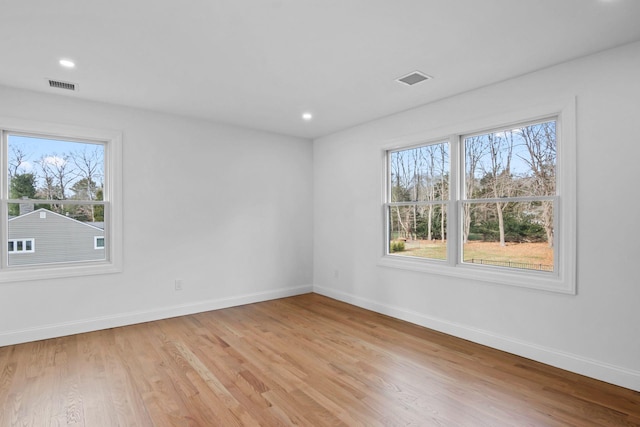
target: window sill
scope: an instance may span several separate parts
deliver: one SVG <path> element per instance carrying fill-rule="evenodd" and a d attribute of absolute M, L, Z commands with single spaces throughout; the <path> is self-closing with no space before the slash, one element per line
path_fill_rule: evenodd
<path fill-rule="evenodd" d="M 561 274 L 538 272 L 533 271 L 529 272 L 520 270 L 512 272 L 505 268 L 498 267 L 478 266 L 463 264 L 452 265 L 446 261 L 434 260 L 393 255 L 385 255 L 379 259 L 377 266 L 447 276 L 502 285 L 506 285 L 539 290 L 572 295 L 576 294 L 575 282 L 569 277 L 565 277 Z"/>
<path fill-rule="evenodd" d="M 81 263 L 54 265 L 38 265 L 30 268 L 22 266 L 14 268 L 7 268 L 0 273 L 0 284 L 7 283 L 24 281 L 53 279 L 82 276 L 95 275 L 110 274 L 122 272 L 122 268 L 117 264 L 105 261 L 98 263 L 94 262 L 85 264 Z"/>

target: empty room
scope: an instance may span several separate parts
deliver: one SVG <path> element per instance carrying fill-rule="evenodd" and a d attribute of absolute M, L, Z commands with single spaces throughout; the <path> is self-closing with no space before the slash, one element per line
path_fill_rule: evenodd
<path fill-rule="evenodd" d="M 0 239 L 0 426 L 640 426 L 640 282 L 635 264 L 640 256 L 635 226 L 640 222 L 636 172 L 640 155 L 640 2 L 633 0 L 343 0 L 150 1 L 4 0 L 0 3 Z"/>

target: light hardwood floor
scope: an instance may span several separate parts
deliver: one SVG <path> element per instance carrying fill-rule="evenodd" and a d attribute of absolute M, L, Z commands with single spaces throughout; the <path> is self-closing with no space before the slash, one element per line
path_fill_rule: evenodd
<path fill-rule="evenodd" d="M 0 348 L 0 426 L 228 426 L 245 425 L 282 426 L 289 425 L 316 426 L 409 426 L 640 426 L 640 394 L 390 318 L 314 294 L 300 296 L 108 330 Z"/>

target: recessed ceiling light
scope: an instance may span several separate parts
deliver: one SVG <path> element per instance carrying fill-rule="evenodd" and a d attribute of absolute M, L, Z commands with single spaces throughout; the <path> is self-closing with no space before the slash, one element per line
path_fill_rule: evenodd
<path fill-rule="evenodd" d="M 59 62 L 60 65 L 66 68 L 73 68 L 75 67 L 75 63 L 73 61 L 66 59 L 61 59 Z"/>
<path fill-rule="evenodd" d="M 306 112 L 302 114 L 302 116 L 303 120 L 308 121 L 310 121 L 313 117 L 311 113 L 307 112 Z"/>

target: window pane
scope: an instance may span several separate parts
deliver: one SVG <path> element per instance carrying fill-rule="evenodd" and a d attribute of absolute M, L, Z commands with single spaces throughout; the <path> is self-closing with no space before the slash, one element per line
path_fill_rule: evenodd
<path fill-rule="evenodd" d="M 514 197 L 525 196 L 551 196 L 556 194 L 556 121 L 541 123 L 479 135 L 464 138 L 465 162 L 465 183 L 466 199 Z"/>
<path fill-rule="evenodd" d="M 448 143 L 439 143 L 390 153 L 390 186 L 392 202 L 419 201 L 449 200 L 449 148 Z"/>
<path fill-rule="evenodd" d="M 8 238 L 16 242 L 16 252 L 10 253 L 8 259 L 8 265 L 31 265 L 70 262 L 105 260 L 105 251 L 95 251 L 95 237 L 104 235 L 104 207 L 99 205 L 70 205 L 60 201 L 55 204 L 35 204 L 18 216 L 10 216 L 8 223 Z M 14 203 L 9 205 L 9 210 L 19 209 L 21 204 Z M 32 246 L 32 240 L 26 239 L 32 239 L 38 243 Z"/>
<path fill-rule="evenodd" d="M 409 206 L 390 206 L 388 214 L 389 218 L 389 253 L 395 255 L 445 260 L 447 251 L 446 230 L 446 224 L 447 218 L 446 205 L 413 205 Z"/>
<path fill-rule="evenodd" d="M 8 250 L 9 252 L 13 252 L 14 250 L 14 243 L 13 241 L 9 241 L 8 244 Z"/>
<path fill-rule="evenodd" d="M 8 134 L 8 172 L 9 198 L 14 199 L 26 198 L 31 199 L 62 200 L 70 199 L 91 201 L 96 200 L 102 200 L 104 175 L 104 145 L 84 142 L 67 141 Z M 19 211 L 10 211 L 10 215 L 18 215 Z"/>
<path fill-rule="evenodd" d="M 463 262 L 468 263 L 525 269 L 548 271 L 554 271 L 553 222 L 553 201 L 539 201 L 535 202 L 486 203 L 466 203 L 463 207 Z"/>

